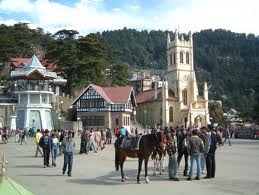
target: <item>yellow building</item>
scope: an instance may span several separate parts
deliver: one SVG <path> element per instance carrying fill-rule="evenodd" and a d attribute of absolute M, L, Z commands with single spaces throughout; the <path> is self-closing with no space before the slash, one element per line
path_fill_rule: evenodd
<path fill-rule="evenodd" d="M 175 32 L 175 37 L 172 42 L 168 33 L 167 42 L 167 57 L 168 65 L 167 74 L 164 79 L 162 88 L 146 91 L 141 93 L 136 96 L 137 105 L 137 120 L 141 125 L 153 127 L 156 124 L 161 124 L 163 127 L 168 126 L 174 127 L 178 126 L 191 127 L 196 126 L 200 127 L 209 124 L 208 97 L 208 91 L 206 82 L 204 83 L 203 96 L 199 96 L 194 68 L 193 59 L 193 48 L 192 33 L 188 32 L 188 39 L 186 40 L 183 36 L 179 37 L 177 30 Z"/>

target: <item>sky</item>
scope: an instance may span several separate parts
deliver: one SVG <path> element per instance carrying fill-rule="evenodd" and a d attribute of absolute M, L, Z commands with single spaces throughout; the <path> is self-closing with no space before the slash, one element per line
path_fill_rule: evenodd
<path fill-rule="evenodd" d="M 12 25 L 18 22 L 25 22 L 30 23 L 30 28 L 35 28 L 40 27 L 49 32 L 54 33 L 62 29 L 71 29 L 79 31 L 81 35 L 99 31 L 121 29 L 125 27 L 130 28 L 134 28 L 140 30 L 168 30 L 173 31 L 177 28 L 181 32 L 186 33 L 189 31 L 196 32 L 205 29 L 225 29 L 240 33 L 252 33 L 259 36 L 259 0 L 0 0 L 0 24 Z"/>

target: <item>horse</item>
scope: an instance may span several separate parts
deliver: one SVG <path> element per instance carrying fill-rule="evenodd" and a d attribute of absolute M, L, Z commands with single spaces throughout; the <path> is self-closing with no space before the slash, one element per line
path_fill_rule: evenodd
<path fill-rule="evenodd" d="M 153 173 L 154 177 L 156 175 L 156 171 L 158 170 L 160 175 L 162 175 L 162 172 L 164 172 L 164 165 L 165 159 L 164 161 L 166 154 L 166 146 L 162 145 L 163 146 L 156 147 L 151 156 L 151 158 L 154 162 L 154 168 Z"/>
<path fill-rule="evenodd" d="M 123 139 L 125 139 L 123 137 L 119 137 L 115 142 L 115 165 L 116 171 L 118 171 L 120 166 L 121 174 L 121 182 L 124 182 L 125 180 L 123 168 L 123 165 L 127 157 L 134 158 L 138 158 L 138 168 L 137 183 L 140 184 L 140 179 L 139 179 L 143 161 L 144 159 L 145 169 L 145 179 L 146 183 L 150 183 L 149 182 L 147 171 L 148 167 L 148 163 L 150 156 L 154 150 L 154 148 L 159 146 L 162 142 L 163 133 L 161 132 L 157 132 L 153 134 L 144 135 L 140 138 L 139 143 L 139 148 L 140 149 L 136 150 L 125 149 L 121 147 Z"/>

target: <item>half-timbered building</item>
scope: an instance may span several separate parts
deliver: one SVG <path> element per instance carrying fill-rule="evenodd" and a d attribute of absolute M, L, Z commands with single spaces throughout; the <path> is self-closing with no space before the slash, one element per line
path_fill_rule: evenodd
<path fill-rule="evenodd" d="M 102 87 L 92 84 L 90 84 L 73 103 L 73 105 L 76 109 L 77 113 L 77 117 L 81 120 L 84 128 L 95 128 L 93 129 L 101 128 L 99 129 L 108 128 L 118 128 L 122 126 L 130 130 L 130 122 L 134 111 L 136 106 L 136 102 L 133 88 L 128 86 L 126 87 Z"/>

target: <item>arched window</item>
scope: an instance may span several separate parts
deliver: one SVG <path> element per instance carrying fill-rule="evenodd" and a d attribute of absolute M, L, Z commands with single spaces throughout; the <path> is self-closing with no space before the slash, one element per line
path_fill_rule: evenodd
<path fill-rule="evenodd" d="M 189 64 L 189 52 L 186 52 L 186 64 Z"/>
<path fill-rule="evenodd" d="M 185 105 L 187 105 L 187 91 L 185 88 L 182 92 L 182 97 L 184 106 Z"/>
<path fill-rule="evenodd" d="M 173 60 L 173 64 L 176 64 L 176 53 L 174 51 L 174 53 L 173 56 L 174 54 L 173 58 L 174 62 Z"/>
<path fill-rule="evenodd" d="M 180 55 L 180 63 L 183 63 L 183 52 L 181 50 Z"/>
<path fill-rule="evenodd" d="M 172 54 L 170 54 L 170 66 L 174 65 L 173 64 Z"/>
<path fill-rule="evenodd" d="M 172 122 L 173 122 L 173 109 L 172 105 L 169 109 L 169 121 Z"/>

